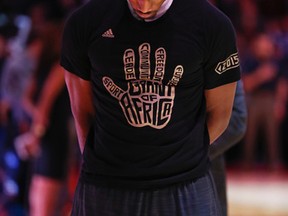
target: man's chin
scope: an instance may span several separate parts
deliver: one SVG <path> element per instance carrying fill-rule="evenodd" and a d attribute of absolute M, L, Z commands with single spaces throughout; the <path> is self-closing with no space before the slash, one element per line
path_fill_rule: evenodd
<path fill-rule="evenodd" d="M 137 16 L 141 19 L 153 19 L 155 17 L 156 13 L 143 14 L 143 13 L 136 12 Z"/>

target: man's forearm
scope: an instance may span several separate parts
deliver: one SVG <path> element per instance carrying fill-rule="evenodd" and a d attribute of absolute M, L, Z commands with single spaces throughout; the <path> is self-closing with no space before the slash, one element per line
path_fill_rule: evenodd
<path fill-rule="evenodd" d="M 232 115 L 231 119 L 227 128 L 221 136 L 217 139 L 214 142 L 210 147 L 209 152 L 209 156 L 211 160 L 212 160 L 220 155 L 222 155 L 229 149 L 234 145 L 240 141 L 243 137 L 245 133 L 246 129 L 246 117 L 244 116 L 234 116 L 233 118 L 233 112 Z"/>
<path fill-rule="evenodd" d="M 206 117 L 208 132 L 209 132 L 210 144 L 211 144 L 224 132 L 228 125 L 231 116 L 233 103 L 235 94 L 236 86 L 236 82 L 233 82 L 213 89 L 207 90 L 205 91 L 206 105 L 207 119 Z"/>
<path fill-rule="evenodd" d="M 217 113 L 208 113 L 207 116 L 207 126 L 210 140 L 210 144 L 212 144 L 226 129 L 228 125 L 229 121 L 229 117 L 226 116 L 230 115 L 229 116 L 232 114 L 222 114 L 215 112 Z"/>
<path fill-rule="evenodd" d="M 79 145 L 81 153 L 83 153 L 87 137 L 90 130 L 92 126 L 92 122 L 93 116 L 91 115 L 86 115 L 86 117 L 82 116 L 82 118 L 79 118 L 79 115 L 77 116 L 73 114 L 74 116 L 75 127 L 77 135 Z"/>
<path fill-rule="evenodd" d="M 224 153 L 230 148 L 237 143 L 242 139 L 246 131 L 247 111 L 245 98 L 242 81 L 238 81 L 237 86 L 233 107 L 232 113 L 229 124 L 227 128 L 223 134 L 211 145 L 209 151 L 209 155 L 210 159 L 213 159 L 220 155 Z"/>
<path fill-rule="evenodd" d="M 90 81 L 84 80 L 74 74 L 67 71 L 65 73 L 65 79 L 67 87 L 69 94 L 72 112 L 74 118 L 76 131 L 81 152 L 83 153 L 86 141 L 87 136 L 92 126 L 95 113 L 94 107 L 93 105 L 91 84 Z"/>
<path fill-rule="evenodd" d="M 42 95 L 38 98 L 40 98 L 36 106 L 38 112 L 32 122 L 36 124 L 40 124 L 46 127 L 48 123 L 49 125 L 49 119 L 50 113 L 54 103 L 58 96 L 61 92 L 65 85 L 64 78 L 64 74 L 62 68 L 57 64 L 55 64 L 52 68 L 46 81 L 45 82 L 40 94 Z"/>

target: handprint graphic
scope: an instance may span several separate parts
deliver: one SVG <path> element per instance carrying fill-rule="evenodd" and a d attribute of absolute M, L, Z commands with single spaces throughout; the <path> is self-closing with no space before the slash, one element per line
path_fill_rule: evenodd
<path fill-rule="evenodd" d="M 182 76 L 184 71 L 183 66 L 179 65 L 175 67 L 173 76 L 168 83 L 164 85 L 162 82 L 165 74 L 166 52 L 164 48 L 160 47 L 155 52 L 155 69 L 153 74 L 151 76 L 151 66 L 150 57 L 151 49 L 149 43 L 144 43 L 139 46 L 138 55 L 139 53 L 139 78 L 136 77 L 135 66 L 135 61 L 136 59 L 134 49 L 126 49 L 123 55 L 124 70 L 125 77 L 128 82 L 127 90 L 124 90 L 115 84 L 111 78 L 105 76 L 102 80 L 105 87 L 112 96 L 117 99 L 129 124 L 135 127 L 140 127 L 149 126 L 153 128 L 160 129 L 164 128 L 170 120 L 173 108 L 175 95 L 175 89 Z"/>

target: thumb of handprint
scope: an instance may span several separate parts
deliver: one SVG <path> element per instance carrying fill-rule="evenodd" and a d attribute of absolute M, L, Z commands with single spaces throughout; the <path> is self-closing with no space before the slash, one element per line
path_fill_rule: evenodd
<path fill-rule="evenodd" d="M 175 95 L 175 89 L 183 74 L 183 66 L 179 65 L 175 67 L 173 76 L 167 84 L 162 83 L 165 74 L 166 52 L 164 48 L 160 47 L 155 52 L 155 69 L 153 74 L 151 74 L 151 66 L 150 57 L 151 49 L 149 43 L 144 43 L 139 46 L 138 52 L 139 56 L 139 75 L 137 79 L 135 68 L 135 53 L 133 49 L 126 49 L 123 56 L 125 78 L 128 84 L 126 90 L 121 89 L 118 85 L 114 83 L 112 79 L 106 76 L 102 80 L 105 87 L 112 96 L 118 100 L 124 114 L 129 124 L 135 127 L 140 127 L 149 126 L 153 128 L 160 129 L 164 128 L 170 120 L 173 108 Z"/>

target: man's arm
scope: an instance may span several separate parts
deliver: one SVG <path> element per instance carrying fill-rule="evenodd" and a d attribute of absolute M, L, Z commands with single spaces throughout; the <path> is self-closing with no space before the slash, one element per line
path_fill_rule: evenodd
<path fill-rule="evenodd" d="M 17 152 L 20 157 L 25 160 L 31 157 L 37 156 L 40 152 L 40 142 L 41 138 L 45 135 L 46 129 L 49 125 L 50 116 L 54 105 L 55 101 L 61 92 L 65 85 L 64 80 L 64 75 L 63 71 L 57 62 L 51 69 L 47 78 L 45 81 L 41 90 L 39 99 L 35 105 L 33 98 L 37 90 L 36 85 L 36 81 L 35 76 L 31 78 L 30 82 L 26 90 L 27 90 L 23 95 L 23 107 L 27 113 L 31 115 L 32 119 L 31 126 L 29 131 L 19 136 L 15 139 L 15 147 Z"/>
<path fill-rule="evenodd" d="M 243 88 L 243 85 L 241 81 L 238 81 L 237 84 L 236 92 L 234 101 L 233 106 L 231 118 L 228 126 L 224 133 L 210 146 L 209 151 L 209 156 L 211 160 L 212 160 L 226 152 L 226 151 L 242 139 L 246 131 L 247 115 L 247 109 L 245 100 L 245 96 Z"/>
<path fill-rule="evenodd" d="M 64 79 L 64 74 L 62 69 L 58 63 L 57 61 L 52 67 L 41 91 L 40 96 L 35 108 L 36 110 L 33 117 L 33 123 L 32 128 L 38 125 L 46 127 L 48 126 L 50 117 L 51 111 L 55 102 L 55 101 L 65 86 Z"/>
<path fill-rule="evenodd" d="M 206 104 L 207 118 L 207 124 L 210 140 L 210 144 L 211 144 L 224 132 L 228 125 L 230 119 L 235 93 L 236 87 L 236 83 L 238 82 L 234 82 L 228 84 L 211 89 L 205 91 Z"/>
<path fill-rule="evenodd" d="M 84 148 L 87 136 L 92 124 L 95 112 L 93 104 L 92 94 L 92 90 L 90 81 L 87 81 L 65 70 L 65 81 L 68 89 L 70 100 L 71 105 L 72 113 L 74 117 L 76 131 L 81 152 L 83 153 Z"/>

